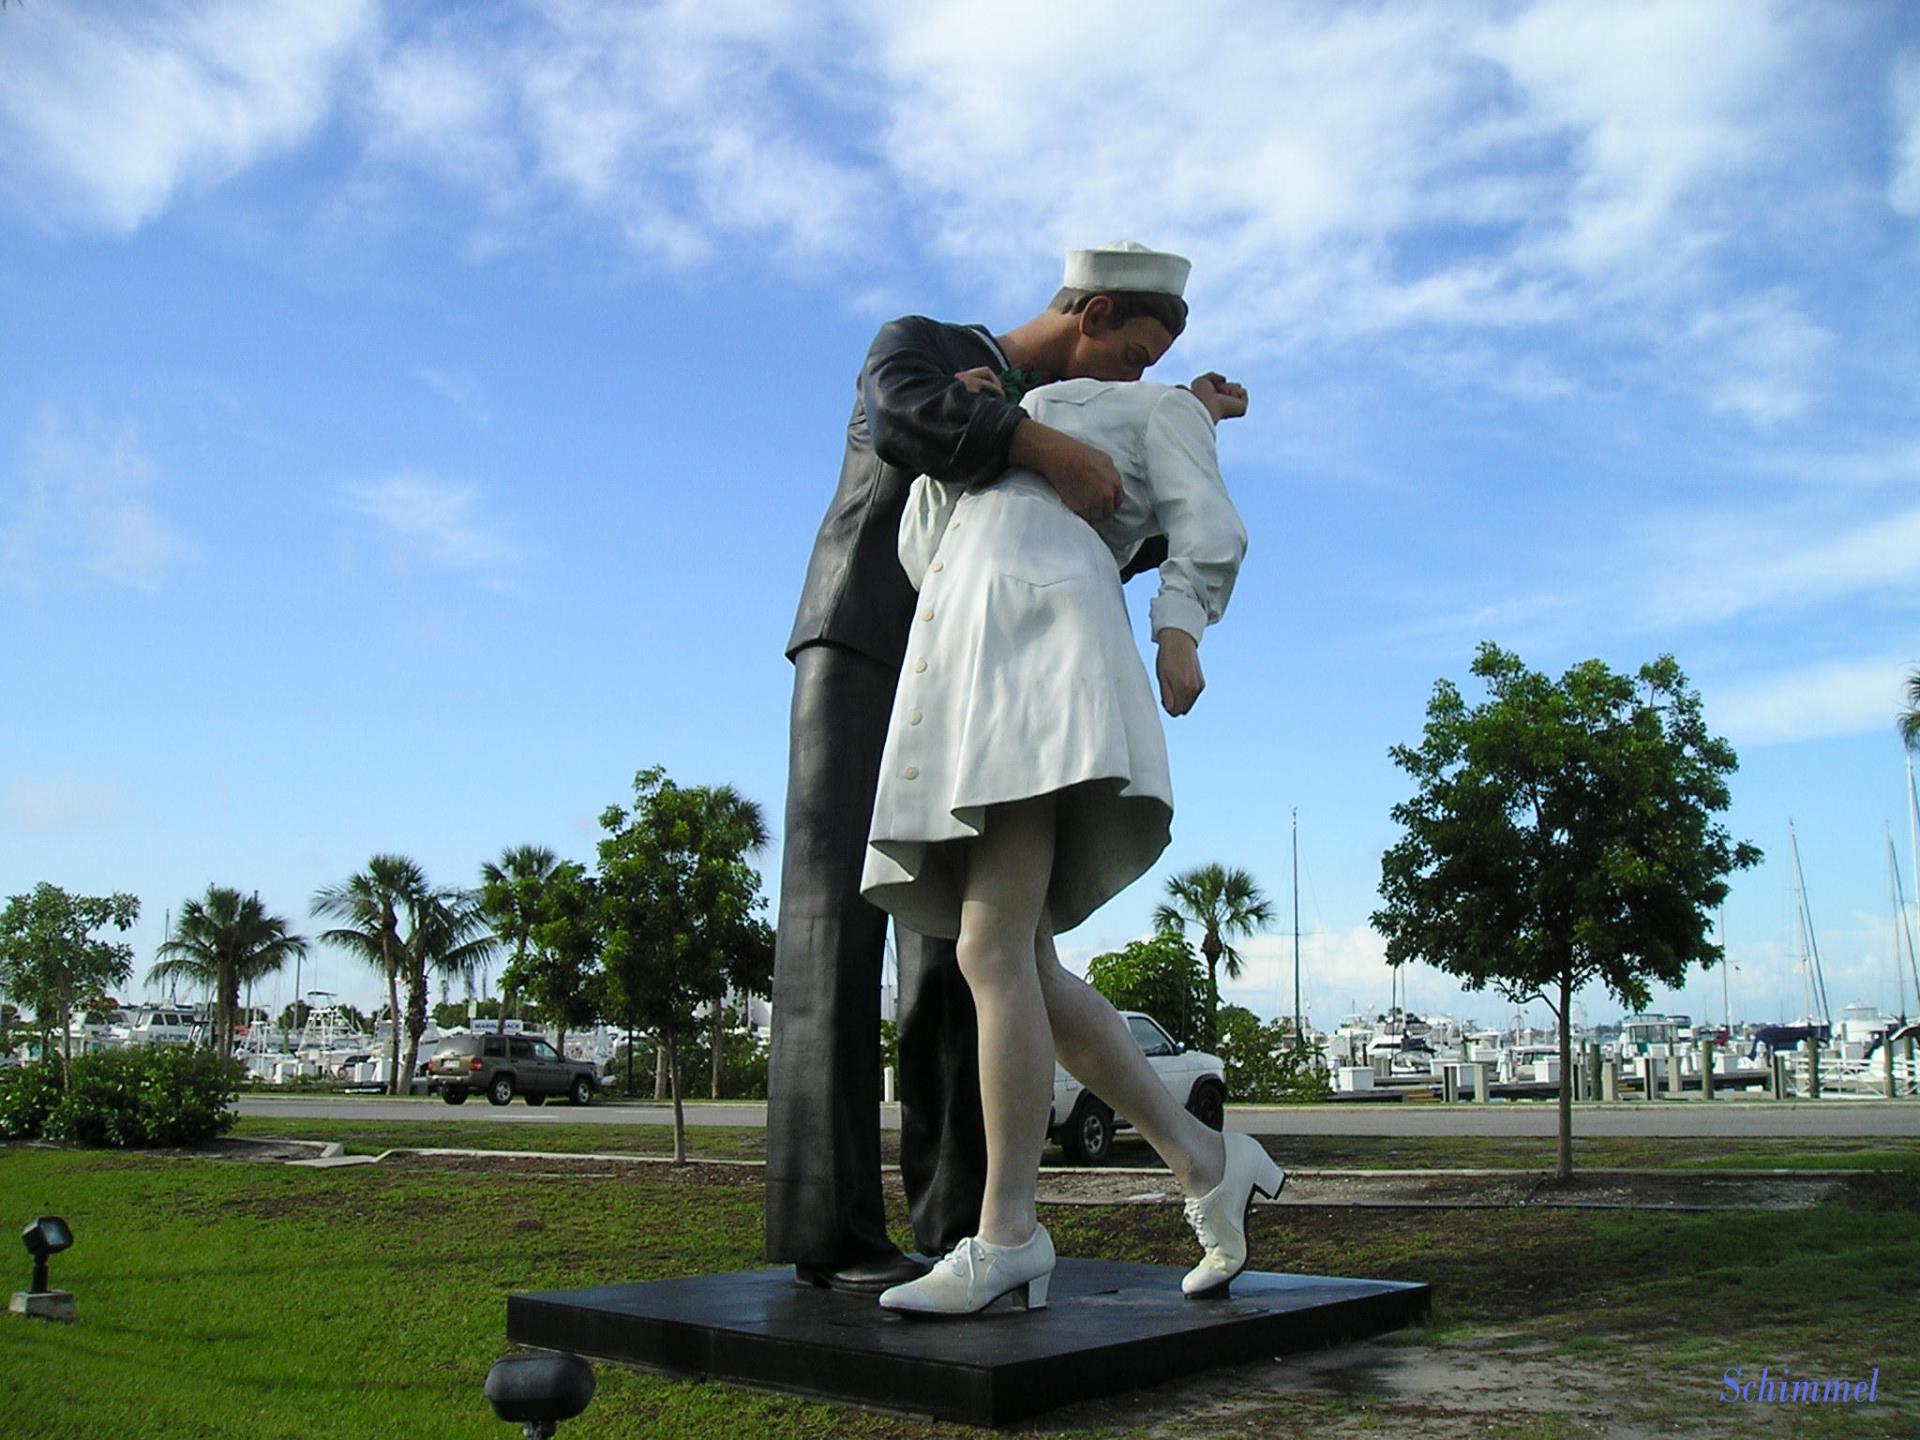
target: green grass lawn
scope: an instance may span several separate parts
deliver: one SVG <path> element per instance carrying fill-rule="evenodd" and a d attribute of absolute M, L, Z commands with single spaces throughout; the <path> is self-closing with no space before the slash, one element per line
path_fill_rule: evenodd
<path fill-rule="evenodd" d="M 669 1125 L 533 1124 L 476 1118 L 454 1122 L 404 1119 L 369 1121 L 242 1116 L 231 1133 L 241 1137 L 310 1139 L 343 1143 L 351 1153 L 378 1153 L 387 1149 L 457 1147 L 508 1151 L 539 1150 L 560 1153 L 672 1154 Z M 1920 1138 L 1750 1139 L 1635 1137 L 1575 1137 L 1575 1167 L 1687 1167 L 1783 1169 L 1920 1168 Z M 1551 1170 L 1556 1162 L 1553 1137 L 1357 1137 L 1317 1136 L 1265 1136 L 1284 1166 L 1303 1168 L 1471 1168 Z M 689 1155 L 708 1159 L 765 1159 L 765 1131 L 761 1128 L 687 1125 Z M 1157 1159 L 1144 1140 L 1125 1132 L 1114 1143 L 1112 1165 L 1158 1167 Z M 898 1132 L 882 1131 L 883 1160 L 898 1162 Z M 1042 1163 L 1065 1164 L 1059 1148 L 1049 1147 Z"/>
<path fill-rule="evenodd" d="M 422 1160 L 329 1171 L 187 1158 L 0 1146 L 0 1218 L 62 1213 L 74 1225 L 76 1248 L 56 1262 L 53 1282 L 76 1292 L 81 1322 L 72 1328 L 14 1320 L 0 1325 L 0 1434 L 28 1436 L 511 1437 L 486 1411 L 480 1382 L 502 1352 L 507 1293 L 747 1268 L 760 1264 L 761 1188 L 755 1169 L 635 1167 L 562 1174 Z M 1503 1344 L 1595 1362 L 1632 1379 L 1619 1401 L 1659 1425 L 1714 1422 L 1720 1373 L 1733 1364 L 1852 1374 L 1879 1365 L 1883 1405 L 1875 1412 L 1800 1413 L 1764 1433 L 1815 1437 L 1920 1435 L 1920 1351 L 1912 1329 L 1920 1283 L 1920 1156 L 1849 1182 L 1844 1202 L 1799 1212 L 1680 1215 L 1647 1212 L 1263 1210 L 1255 1216 L 1255 1260 L 1262 1268 L 1430 1281 L 1436 1294 L 1431 1325 L 1404 1338 L 1419 1345 Z M 562 1436 L 934 1436 L 978 1433 L 599 1367 L 600 1397 Z M 1048 1207 L 1045 1218 L 1062 1253 L 1187 1265 L 1193 1244 L 1176 1207 Z M 1278 1395 L 1252 1413 L 1194 1416 L 1181 1435 L 1394 1432 L 1409 1423 L 1376 1403 Z M 1073 1435 L 1141 1434 L 1138 1404 L 1120 1400 L 1070 1412 Z M 1489 1432 L 1543 1437 L 1594 1433 L 1545 1416 L 1535 1428 Z M 545 1126 L 522 1143 L 562 1149 Z"/>

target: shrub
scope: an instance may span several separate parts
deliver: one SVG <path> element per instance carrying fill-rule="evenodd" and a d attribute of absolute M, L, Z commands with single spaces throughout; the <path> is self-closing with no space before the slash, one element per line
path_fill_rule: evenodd
<path fill-rule="evenodd" d="M 0 1139 L 19 1140 L 38 1138 L 43 1132 L 47 1119 L 61 1099 L 61 1079 L 60 1064 L 57 1058 L 49 1058 L 0 1072 Z"/>
<path fill-rule="evenodd" d="M 209 1051 L 169 1047 L 143 1047 L 84 1056 L 74 1060 L 71 1088 L 46 1120 L 46 1135 L 87 1144 L 126 1148 L 195 1144 L 225 1132 L 233 1126 L 232 1104 L 237 1097 L 240 1066 Z"/>
<path fill-rule="evenodd" d="M 1226 1005 L 1219 1010 L 1219 1052 L 1225 1065 L 1228 1099 L 1249 1103 L 1313 1103 L 1330 1098 L 1330 1083 L 1321 1062 L 1321 1046 L 1299 1047 L 1294 1042 L 1290 1020 L 1285 1017 L 1263 1024 L 1254 1014 L 1238 1006 Z"/>

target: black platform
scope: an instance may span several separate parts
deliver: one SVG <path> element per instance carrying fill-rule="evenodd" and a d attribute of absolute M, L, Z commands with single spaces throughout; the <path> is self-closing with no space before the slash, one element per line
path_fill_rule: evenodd
<path fill-rule="evenodd" d="M 1207 1368 L 1370 1336 L 1409 1324 L 1426 1314 L 1431 1292 L 1425 1284 L 1247 1272 L 1233 1282 L 1230 1299 L 1192 1302 L 1180 1295 L 1181 1268 L 1062 1258 L 1052 1278 L 1048 1308 L 1024 1314 L 1001 1302 L 982 1316 L 953 1320 L 908 1320 L 881 1310 L 874 1299 L 799 1286 L 785 1267 L 686 1279 L 510 1296 L 507 1339 L 518 1344 L 575 1353 L 689 1378 L 707 1378 L 985 1426 L 1010 1422 L 1065 1404 L 1195 1373 Z"/>

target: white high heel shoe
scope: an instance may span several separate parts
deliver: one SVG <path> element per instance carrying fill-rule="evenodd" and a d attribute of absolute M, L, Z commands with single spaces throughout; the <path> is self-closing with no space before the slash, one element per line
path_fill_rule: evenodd
<path fill-rule="evenodd" d="M 1184 1213 L 1206 1253 L 1201 1262 L 1182 1279 L 1182 1291 L 1189 1298 L 1225 1297 L 1230 1282 L 1247 1267 L 1246 1221 L 1255 1191 L 1272 1199 L 1284 1188 L 1285 1173 L 1253 1137 L 1235 1132 L 1224 1136 L 1225 1164 L 1222 1182 L 1205 1196 L 1185 1200 Z"/>
<path fill-rule="evenodd" d="M 1037 1225 L 1033 1236 L 1021 1246 L 994 1246 L 973 1236 L 961 1242 L 920 1279 L 890 1288 L 880 1295 L 880 1306 L 899 1313 L 918 1315 L 963 1315 L 976 1313 L 1009 1293 L 1016 1308 L 1031 1310 L 1045 1308 L 1050 1277 L 1055 1265 L 1055 1251 L 1046 1227 Z"/>

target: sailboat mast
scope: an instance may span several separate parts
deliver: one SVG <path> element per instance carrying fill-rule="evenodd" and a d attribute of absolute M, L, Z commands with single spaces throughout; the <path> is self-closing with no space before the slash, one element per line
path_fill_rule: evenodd
<path fill-rule="evenodd" d="M 1721 965 L 1723 984 L 1723 1013 L 1730 1044 L 1732 1036 L 1732 1028 L 1728 971 L 1730 964 L 1730 956 L 1727 951 L 1724 904 L 1719 907 L 1719 936 L 1722 953 Z"/>
<path fill-rule="evenodd" d="M 1906 752 L 1906 769 L 1909 807 L 1910 853 L 1916 905 L 1920 905 L 1920 792 L 1916 792 L 1913 751 L 1909 748 Z M 1912 921 L 1908 920 L 1909 959 L 1912 959 Z M 1920 988 L 1920 970 L 1915 974 L 1916 986 Z"/>
<path fill-rule="evenodd" d="M 1302 1018 L 1300 978 L 1300 943 L 1297 806 L 1292 809 L 1292 884 L 1294 983 L 1295 996 L 1294 1013 L 1296 1046 L 1305 1045 Z"/>
<path fill-rule="evenodd" d="M 1903 1020 L 1920 1012 L 1920 959 L 1916 959 L 1913 934 L 1899 877 L 1896 857 L 1889 824 L 1888 830 L 1889 864 L 1894 894 L 1896 925 L 1894 941 L 1894 954 L 1896 974 L 1900 989 Z M 1915 999 L 1915 1011 L 1905 1011 L 1905 976 L 1900 969 L 1901 943 L 1903 936 L 1908 967 L 1914 981 Z"/>
<path fill-rule="evenodd" d="M 1790 820 L 1789 834 L 1801 920 L 1810 968 L 1811 992 L 1819 1007 L 1819 1019 L 1830 1027 L 1831 1017 L 1817 944 L 1817 935 L 1811 917 L 1810 902 L 1805 889 L 1804 875 L 1797 846 L 1797 837 Z"/>

